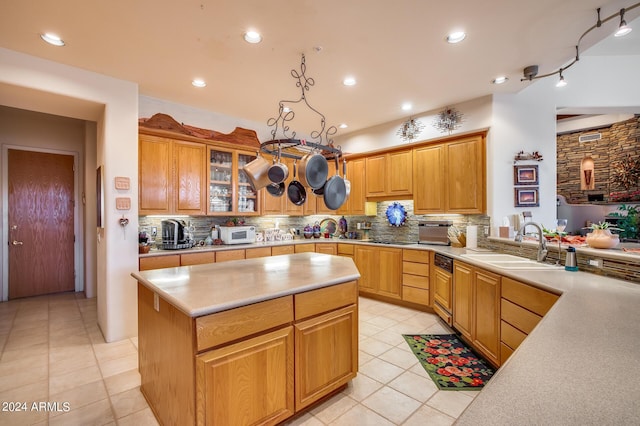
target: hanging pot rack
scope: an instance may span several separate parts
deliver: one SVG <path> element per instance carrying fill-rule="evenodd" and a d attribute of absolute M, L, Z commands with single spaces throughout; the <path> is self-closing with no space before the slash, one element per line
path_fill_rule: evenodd
<path fill-rule="evenodd" d="M 306 94 L 315 83 L 314 78 L 306 76 L 306 70 L 305 55 L 302 53 L 300 69 L 291 69 L 291 75 L 296 81 L 296 85 L 300 90 L 300 97 L 296 100 L 279 100 L 278 116 L 270 118 L 267 122 L 268 126 L 273 128 L 271 132 L 272 140 L 262 143 L 260 149 L 264 153 L 298 160 L 311 151 L 317 151 L 328 159 L 333 159 L 342 155 L 341 147 L 334 147 L 331 137 L 338 131 L 335 126 L 326 127 L 326 121 L 325 116 L 312 106 L 307 99 Z M 285 105 L 303 103 L 319 117 L 320 129 L 310 132 L 311 140 L 297 139 L 295 131 L 291 131 L 289 123 L 295 118 L 295 112 L 285 107 Z M 278 133 L 282 134 L 283 138 L 278 138 Z"/>

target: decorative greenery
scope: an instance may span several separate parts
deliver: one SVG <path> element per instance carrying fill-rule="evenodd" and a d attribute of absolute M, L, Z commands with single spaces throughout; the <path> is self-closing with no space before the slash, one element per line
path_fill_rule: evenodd
<path fill-rule="evenodd" d="M 619 211 L 626 212 L 626 214 L 615 212 L 610 213 L 608 216 L 618 218 L 617 225 L 622 228 L 619 234 L 621 238 L 632 238 L 636 239 L 640 237 L 638 232 L 639 224 L 639 213 L 638 206 L 633 206 L 623 204 L 617 208 Z"/>

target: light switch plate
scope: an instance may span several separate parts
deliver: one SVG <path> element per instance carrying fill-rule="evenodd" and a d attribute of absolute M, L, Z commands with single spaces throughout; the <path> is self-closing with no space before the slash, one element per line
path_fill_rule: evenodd
<path fill-rule="evenodd" d="M 128 197 L 117 197 L 116 200 L 116 209 L 119 210 L 130 210 L 131 206 L 131 199 Z"/>

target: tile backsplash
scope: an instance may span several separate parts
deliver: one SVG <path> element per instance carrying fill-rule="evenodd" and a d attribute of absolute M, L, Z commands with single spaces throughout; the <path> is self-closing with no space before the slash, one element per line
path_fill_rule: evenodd
<path fill-rule="evenodd" d="M 418 223 L 425 220 L 451 220 L 456 228 L 464 232 L 467 225 L 477 225 L 479 229 L 478 236 L 478 245 L 483 246 L 486 240 L 483 230 L 490 225 L 490 217 L 485 215 L 413 215 L 413 200 L 402 200 L 398 202 L 406 209 L 407 219 L 404 225 L 399 227 L 389 225 L 386 216 L 386 210 L 393 201 L 377 202 L 377 216 L 345 216 L 348 222 L 348 231 L 355 231 L 358 235 L 358 239 L 368 239 L 399 241 L 418 241 Z M 277 226 L 281 229 L 286 230 L 292 228 L 300 230 L 300 235 L 305 225 L 312 225 L 327 218 L 333 218 L 337 223 L 341 215 L 312 215 L 308 216 L 273 216 L 241 217 L 237 219 L 244 219 L 246 224 L 253 225 L 260 231 Z M 209 234 L 212 227 L 216 225 L 223 225 L 233 217 L 190 216 L 182 219 L 187 223 L 194 227 L 194 237 L 197 241 L 204 240 Z M 151 231 L 152 226 L 157 228 L 156 243 L 161 242 L 161 223 L 162 217 L 140 216 L 139 221 L 140 230 Z M 371 229 L 367 231 L 357 229 L 357 223 L 371 222 Z"/>

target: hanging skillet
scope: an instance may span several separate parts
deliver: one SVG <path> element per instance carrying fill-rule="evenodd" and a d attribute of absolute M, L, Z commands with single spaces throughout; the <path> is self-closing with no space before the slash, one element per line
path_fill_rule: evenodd
<path fill-rule="evenodd" d="M 279 197 L 283 195 L 285 191 L 285 184 L 286 183 L 282 182 L 278 184 L 273 184 L 273 183 L 266 185 L 266 189 L 270 195 L 277 197 Z"/>
<path fill-rule="evenodd" d="M 339 162 L 337 154 L 335 157 L 335 165 L 336 171 L 335 175 L 330 178 L 327 181 L 324 186 L 324 191 L 323 195 L 325 204 L 330 210 L 336 210 L 342 206 L 346 199 L 346 186 L 344 180 L 339 173 Z"/>
<path fill-rule="evenodd" d="M 293 180 L 289 184 L 287 190 L 287 194 L 290 201 L 295 205 L 299 206 L 305 203 L 306 199 L 306 190 L 302 184 L 302 183 L 296 180 L 296 161 L 294 161 L 293 168 Z"/>

